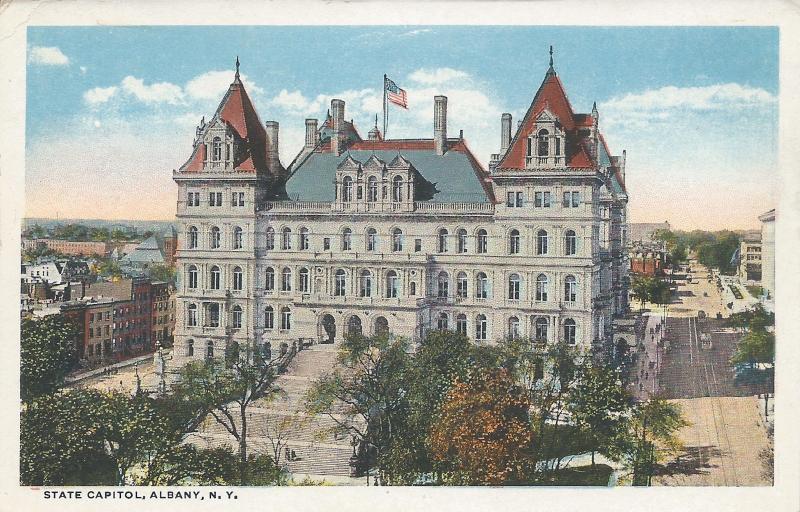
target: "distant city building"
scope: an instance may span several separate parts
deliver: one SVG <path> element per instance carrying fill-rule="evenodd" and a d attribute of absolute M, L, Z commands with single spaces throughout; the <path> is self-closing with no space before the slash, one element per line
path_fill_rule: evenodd
<path fill-rule="evenodd" d="M 45 282 L 51 284 L 58 284 L 68 282 L 72 280 L 85 279 L 89 277 L 90 271 L 87 263 L 83 261 L 69 260 L 48 260 L 35 263 L 26 264 L 22 264 L 21 269 L 21 279 L 26 282 Z"/>
<path fill-rule="evenodd" d="M 132 251 L 125 253 L 120 262 L 123 265 L 141 268 L 148 267 L 154 265 L 161 265 L 174 266 L 175 256 L 177 248 L 177 236 L 174 227 L 170 227 L 162 236 L 153 235 L 137 245 Z M 129 249 L 126 245 L 125 249 Z"/>
<path fill-rule="evenodd" d="M 662 223 L 629 223 L 629 235 L 628 239 L 631 244 L 640 243 L 647 243 L 652 242 L 652 236 L 656 231 L 663 230 L 672 230 L 669 222 L 665 221 Z"/>
<path fill-rule="evenodd" d="M 740 239 L 739 256 L 738 275 L 741 280 L 759 282 L 762 278 L 762 252 L 761 233 L 747 233 Z"/>
<path fill-rule="evenodd" d="M 33 249 L 45 247 L 63 254 L 73 256 L 89 256 L 94 255 L 105 256 L 111 251 L 111 245 L 106 242 L 84 241 L 75 241 L 52 239 L 28 239 L 22 238 L 22 245 L 23 250 Z"/>
<path fill-rule="evenodd" d="M 667 255 L 666 251 L 655 247 L 639 244 L 635 244 L 629 252 L 630 266 L 631 273 L 642 274 L 652 276 L 662 275 L 667 264 Z"/>
<path fill-rule="evenodd" d="M 762 222 L 761 231 L 761 285 L 770 298 L 774 298 L 775 292 L 775 223 L 776 211 L 773 209 L 759 216 L 759 220 Z"/>

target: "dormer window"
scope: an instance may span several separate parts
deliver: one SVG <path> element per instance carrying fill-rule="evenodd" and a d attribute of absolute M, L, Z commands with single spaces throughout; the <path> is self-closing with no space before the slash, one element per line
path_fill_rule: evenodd
<path fill-rule="evenodd" d="M 342 202 L 351 202 L 353 198 L 353 182 L 352 178 L 348 176 L 343 179 L 343 185 Z"/>
<path fill-rule="evenodd" d="M 538 132 L 538 145 L 537 152 L 538 156 L 548 156 L 549 152 L 549 132 L 543 129 Z"/>
<path fill-rule="evenodd" d="M 402 202 L 402 190 L 403 182 L 401 176 L 397 176 L 393 179 L 392 196 L 392 200 L 395 202 Z"/>
<path fill-rule="evenodd" d="M 220 162 L 222 159 L 222 142 L 220 137 L 214 137 L 212 143 L 212 158 L 214 162 Z"/>

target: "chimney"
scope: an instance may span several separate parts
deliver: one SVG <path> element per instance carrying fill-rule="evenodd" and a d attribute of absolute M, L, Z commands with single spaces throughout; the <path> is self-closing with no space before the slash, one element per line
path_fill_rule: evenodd
<path fill-rule="evenodd" d="M 506 152 L 511 140 L 511 135 L 512 117 L 510 113 L 503 113 L 501 116 L 501 141 L 500 150 L 501 154 Z"/>
<path fill-rule="evenodd" d="M 265 128 L 267 140 L 267 152 L 266 150 L 267 163 L 269 170 L 273 173 L 277 173 L 280 168 L 279 147 L 278 135 L 279 133 L 279 123 L 276 121 L 265 121 Z"/>
<path fill-rule="evenodd" d="M 621 166 L 621 172 L 623 184 L 624 186 L 626 179 L 625 171 L 626 165 L 626 150 L 624 149 L 623 148 L 621 162 L 620 168 Z"/>
<path fill-rule="evenodd" d="M 437 155 L 443 155 L 446 149 L 447 131 L 447 96 L 437 95 L 434 99 L 434 145 Z"/>
<path fill-rule="evenodd" d="M 344 151 L 344 139 L 343 135 L 344 123 L 345 101 L 338 99 L 332 99 L 331 101 L 332 127 L 333 133 L 331 137 L 331 150 L 334 154 L 339 155 Z"/>
<path fill-rule="evenodd" d="M 305 142 L 305 149 L 310 150 L 316 147 L 319 141 L 318 126 L 318 119 L 306 119 L 305 122 L 306 131 Z"/>

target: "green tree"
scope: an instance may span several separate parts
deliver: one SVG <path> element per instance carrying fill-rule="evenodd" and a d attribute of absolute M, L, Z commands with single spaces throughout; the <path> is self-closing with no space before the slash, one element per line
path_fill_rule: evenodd
<path fill-rule="evenodd" d="M 76 366 L 78 354 L 76 344 L 79 335 L 78 326 L 63 315 L 52 315 L 38 320 L 30 319 L 21 320 L 21 355 L 20 368 L 21 400 L 28 401 L 35 397 L 53 393 L 61 387 L 67 374 Z"/>
<path fill-rule="evenodd" d="M 174 285 L 176 282 L 176 273 L 175 269 L 170 267 L 166 265 L 152 265 L 148 270 L 148 274 L 151 279 L 157 281 L 163 281 Z"/>
<path fill-rule="evenodd" d="M 752 366 L 759 363 L 766 364 L 770 364 L 774 363 L 775 357 L 775 335 L 765 329 L 757 329 L 746 332 L 737 345 L 736 351 L 731 358 L 731 363 L 735 365 L 742 364 L 747 364 Z"/>
<path fill-rule="evenodd" d="M 630 290 L 634 298 L 640 302 L 640 309 L 644 308 L 645 303 L 649 301 L 652 287 L 653 278 L 645 275 L 637 274 L 632 275 Z"/>
<path fill-rule="evenodd" d="M 633 485 L 649 485 L 655 466 L 668 455 L 681 448 L 681 443 L 678 434 L 679 430 L 689 425 L 683 415 L 679 405 L 659 397 L 655 397 L 645 402 L 638 403 L 633 409 L 625 452 L 625 457 L 633 474 Z"/>
<path fill-rule="evenodd" d="M 669 259 L 671 264 L 675 265 L 683 263 L 687 261 L 688 255 L 687 248 L 683 242 L 678 242 L 669 250 Z"/>

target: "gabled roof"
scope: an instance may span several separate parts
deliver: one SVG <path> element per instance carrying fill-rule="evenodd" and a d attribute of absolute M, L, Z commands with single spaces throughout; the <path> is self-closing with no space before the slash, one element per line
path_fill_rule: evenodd
<path fill-rule="evenodd" d="M 601 166 L 607 166 L 611 169 L 612 183 L 616 192 L 627 194 L 626 187 L 619 168 L 620 167 L 614 166 L 608 146 L 603 135 L 599 133 L 600 145 L 598 152 L 598 161 Z"/>

